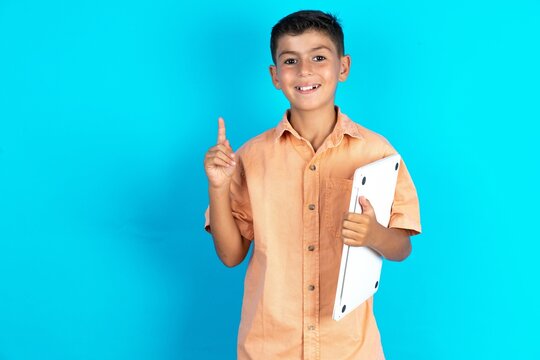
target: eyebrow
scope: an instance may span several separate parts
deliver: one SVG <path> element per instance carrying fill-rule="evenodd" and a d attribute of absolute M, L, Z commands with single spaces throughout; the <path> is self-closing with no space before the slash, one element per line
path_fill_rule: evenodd
<path fill-rule="evenodd" d="M 278 55 L 278 58 L 280 58 L 284 55 L 289 54 L 295 55 L 299 55 L 299 52 L 294 51 L 290 50 L 285 50 Z M 317 51 L 318 50 L 325 49 L 331 52 L 333 50 L 328 47 L 323 45 L 316 47 L 311 49 L 309 52 Z"/>

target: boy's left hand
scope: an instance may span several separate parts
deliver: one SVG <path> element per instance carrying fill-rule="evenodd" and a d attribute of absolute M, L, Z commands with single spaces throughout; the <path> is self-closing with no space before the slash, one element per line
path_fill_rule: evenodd
<path fill-rule="evenodd" d="M 378 239 L 382 236 L 386 228 L 377 222 L 374 210 L 370 202 L 365 197 L 361 196 L 358 200 L 360 205 L 362 206 L 362 214 L 354 213 L 347 213 L 344 218 L 342 226 L 342 239 L 344 244 L 352 246 L 362 246 L 373 247 L 373 245 L 378 243 Z"/>

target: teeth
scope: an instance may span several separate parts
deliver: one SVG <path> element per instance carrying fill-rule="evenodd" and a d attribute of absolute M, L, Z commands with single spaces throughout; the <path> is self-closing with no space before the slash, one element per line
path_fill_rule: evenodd
<path fill-rule="evenodd" d="M 296 88 L 302 91 L 306 91 L 311 90 L 318 88 L 318 85 L 309 85 L 311 86 L 306 86 L 298 87 Z"/>

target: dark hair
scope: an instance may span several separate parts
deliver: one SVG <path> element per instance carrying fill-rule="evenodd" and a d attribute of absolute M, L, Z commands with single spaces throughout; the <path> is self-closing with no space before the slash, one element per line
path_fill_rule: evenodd
<path fill-rule="evenodd" d="M 309 30 L 314 30 L 322 32 L 329 36 L 332 41 L 335 45 L 339 55 L 344 56 L 344 37 L 342 29 L 338 19 L 334 15 L 317 10 L 303 10 L 288 15 L 280 20 L 272 29 L 270 44 L 272 58 L 275 64 L 278 39 L 284 35 L 300 35 Z"/>

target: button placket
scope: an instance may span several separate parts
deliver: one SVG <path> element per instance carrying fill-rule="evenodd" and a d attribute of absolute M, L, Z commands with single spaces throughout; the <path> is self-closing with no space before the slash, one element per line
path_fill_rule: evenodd
<path fill-rule="evenodd" d="M 304 349 L 305 359 L 318 359 L 320 349 L 319 338 L 319 282 L 319 252 L 315 250 L 319 244 L 320 230 L 320 206 L 319 202 L 320 196 L 320 183 L 318 165 L 314 159 L 311 160 L 314 161 L 304 168 L 304 198 L 307 199 L 304 222 L 304 236 L 303 241 L 305 249 L 307 249 L 304 260 L 304 284 L 304 297 L 303 316 L 306 327 L 304 333 Z"/>
<path fill-rule="evenodd" d="M 309 170 L 314 171 L 318 170 L 317 169 L 317 166 L 315 164 L 311 164 L 309 167 Z M 315 250 L 315 246 L 313 245 L 309 245 L 307 248 L 308 251 L 313 252 Z M 313 209 L 311 208 L 311 204 L 310 206 L 310 210 L 315 210 L 314 209 L 314 206 Z"/>

